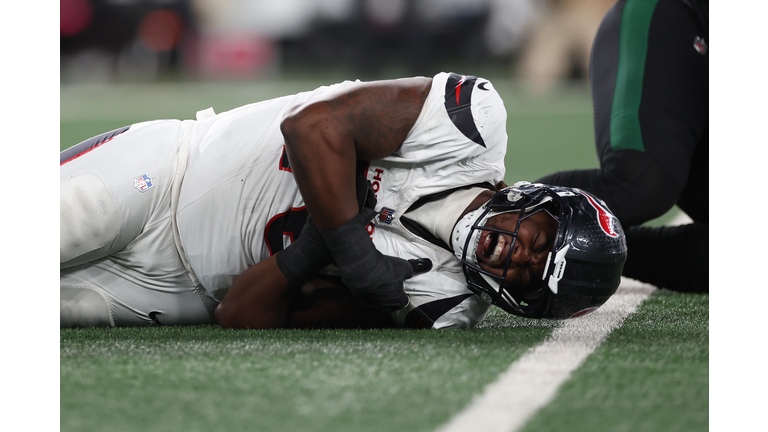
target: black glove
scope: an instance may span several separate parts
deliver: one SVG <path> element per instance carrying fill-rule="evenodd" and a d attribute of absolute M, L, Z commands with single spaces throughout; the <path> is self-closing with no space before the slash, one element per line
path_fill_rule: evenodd
<path fill-rule="evenodd" d="M 321 234 L 310 216 L 297 239 L 291 245 L 276 255 L 276 262 L 280 270 L 293 286 L 300 286 L 310 280 L 321 270 L 333 262 L 332 256 L 325 244 Z M 375 207 L 377 200 L 371 184 L 362 176 L 356 176 L 356 196 L 359 207 L 360 222 L 364 228 L 376 214 Z"/>
<path fill-rule="evenodd" d="M 359 208 L 359 213 L 362 217 L 361 221 L 364 228 L 377 214 L 375 207 L 377 203 L 377 199 L 371 183 L 363 176 L 356 176 L 356 197 Z"/>
<path fill-rule="evenodd" d="M 403 281 L 415 275 L 429 271 L 433 265 L 429 259 L 406 260 L 381 254 L 374 246 L 365 228 L 368 221 L 363 214 L 359 214 L 339 227 L 321 232 L 323 238 L 341 273 L 342 280 L 362 306 L 387 312 L 391 312 L 406 307 L 409 301 L 403 287 Z"/>
<path fill-rule="evenodd" d="M 332 263 L 332 257 L 324 243 L 322 236 L 310 216 L 303 227 L 300 236 L 295 240 L 286 248 L 276 255 L 276 262 L 279 269 L 293 286 L 300 286 L 314 277 L 317 273 L 328 265 Z"/>

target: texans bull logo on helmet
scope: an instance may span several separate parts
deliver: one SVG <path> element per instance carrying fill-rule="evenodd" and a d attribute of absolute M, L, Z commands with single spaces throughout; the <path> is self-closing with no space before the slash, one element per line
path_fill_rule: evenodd
<path fill-rule="evenodd" d="M 612 237 L 618 237 L 619 235 L 616 230 L 614 226 L 614 222 L 616 219 L 608 210 L 595 201 L 596 200 L 579 189 L 579 193 L 586 197 L 589 203 L 594 207 L 597 212 L 599 224 L 603 231 L 608 235 Z"/>
<path fill-rule="evenodd" d="M 525 182 L 518 182 L 514 186 L 498 192 L 480 209 L 467 213 L 454 230 L 454 252 L 461 262 L 469 290 L 508 312 L 522 317 L 536 318 L 565 319 L 584 315 L 597 309 L 617 291 L 627 254 L 626 237 L 618 220 L 599 199 L 579 189 Z M 540 287 L 523 292 L 507 284 L 502 277 L 495 276 L 479 267 L 476 256 L 476 246 L 482 230 L 493 230 L 484 225 L 492 216 L 510 212 L 518 213 L 518 219 L 539 212 L 545 212 L 557 222 L 556 239 L 551 249 Z M 505 233 L 512 239 L 517 238 L 520 223 L 516 231 Z"/>

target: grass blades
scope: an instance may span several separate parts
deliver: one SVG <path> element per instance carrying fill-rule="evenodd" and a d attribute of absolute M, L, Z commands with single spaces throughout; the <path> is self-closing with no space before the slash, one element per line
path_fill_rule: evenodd
<path fill-rule="evenodd" d="M 543 340 L 551 331 L 551 323 L 510 319 L 501 312 L 496 312 L 485 327 L 471 331 L 362 330 L 318 330 L 232 331 L 213 326 L 61 330 L 60 390 L 62 431 L 171 431 L 250 430 L 269 431 L 430 431 L 445 421 L 527 349 Z"/>
<path fill-rule="evenodd" d="M 615 432 L 624 431 L 640 432 L 647 431 L 683 432 L 706 431 L 709 427 L 709 295 L 683 294 L 662 290 L 656 292 L 597 349 L 561 388 L 554 400 L 534 417 L 522 430 L 529 432 L 566 430 L 570 432 L 587 431 Z"/>

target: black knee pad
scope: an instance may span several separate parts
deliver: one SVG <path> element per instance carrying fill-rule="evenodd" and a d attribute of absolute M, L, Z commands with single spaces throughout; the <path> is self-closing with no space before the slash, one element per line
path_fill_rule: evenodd
<path fill-rule="evenodd" d="M 604 197 L 598 190 L 590 191 L 607 202 L 609 206 L 625 227 L 629 226 L 638 225 L 662 215 L 674 206 L 680 195 L 680 189 L 673 177 L 661 164 L 648 154 L 634 150 L 618 150 L 611 153 L 604 158 L 600 172 L 602 187 L 606 192 Z"/>
<path fill-rule="evenodd" d="M 671 290 L 686 292 L 708 292 L 709 272 L 708 224 L 695 222 L 687 225 L 658 227 L 636 226 L 626 230 L 628 256 L 622 275 Z"/>

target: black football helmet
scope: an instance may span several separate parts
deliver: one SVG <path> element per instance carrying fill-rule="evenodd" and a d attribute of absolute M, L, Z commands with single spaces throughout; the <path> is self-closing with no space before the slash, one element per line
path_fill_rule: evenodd
<path fill-rule="evenodd" d="M 456 256 L 460 258 L 469 288 L 486 300 L 512 314 L 532 318 L 564 319 L 584 315 L 593 311 L 606 302 L 617 291 L 627 253 L 626 239 L 621 225 L 602 200 L 580 189 L 522 182 L 518 182 L 513 186 L 498 192 L 482 207 L 464 216 L 456 226 L 452 240 Z M 490 273 L 478 265 L 476 254 L 480 235 L 484 230 L 504 233 L 512 237 L 512 243 L 508 249 L 511 256 L 522 221 L 539 212 L 547 212 L 557 223 L 556 237 L 539 285 L 519 292 L 505 286 L 505 277 L 510 267 L 510 260 L 508 256 L 502 277 Z M 511 212 L 519 213 L 517 229 L 513 232 L 484 226 L 492 216 Z"/>

